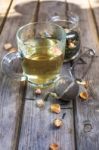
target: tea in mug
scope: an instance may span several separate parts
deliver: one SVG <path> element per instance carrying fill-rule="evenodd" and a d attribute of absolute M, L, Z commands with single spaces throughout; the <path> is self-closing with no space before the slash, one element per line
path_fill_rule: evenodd
<path fill-rule="evenodd" d="M 64 57 L 62 51 L 58 46 L 60 41 L 53 39 L 46 39 L 42 38 L 34 40 L 29 40 L 24 43 L 25 47 L 24 46 L 24 50 L 21 50 L 23 54 L 22 65 L 23 71 L 26 76 L 27 76 L 29 81 L 36 84 L 45 84 L 50 82 L 48 81 L 53 81 L 55 79 L 59 76 L 60 71 L 63 61 Z"/>

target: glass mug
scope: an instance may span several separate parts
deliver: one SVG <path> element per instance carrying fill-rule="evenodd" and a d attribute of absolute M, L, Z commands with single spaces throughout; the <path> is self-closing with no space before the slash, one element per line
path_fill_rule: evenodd
<path fill-rule="evenodd" d="M 65 33 L 63 28 L 58 25 L 54 24 L 56 23 L 46 22 L 36 22 L 34 23 L 30 23 L 23 26 L 18 30 L 16 35 L 18 48 L 18 52 L 12 52 L 7 54 L 3 57 L 2 64 L 2 69 L 4 73 L 5 73 L 12 78 L 26 77 L 29 82 L 33 85 L 35 86 L 42 87 L 48 86 L 48 85 L 53 83 L 58 79 L 60 72 L 64 59 L 65 48 L 66 40 L 66 33 Z M 22 68 L 22 73 L 18 73 L 17 74 L 18 70 L 16 71 L 15 67 L 16 65 L 20 66 L 21 64 Z"/>
<path fill-rule="evenodd" d="M 49 21 L 50 19 L 50 21 L 55 23 L 63 27 L 66 33 L 66 44 L 65 51 L 64 62 L 67 62 L 74 59 L 78 57 L 80 53 L 80 44 L 81 46 L 80 37 L 79 23 L 79 19 L 78 15 L 77 15 L 73 13 L 68 11 L 66 14 L 68 16 L 64 17 L 66 16 L 54 16 L 50 17 Z"/>

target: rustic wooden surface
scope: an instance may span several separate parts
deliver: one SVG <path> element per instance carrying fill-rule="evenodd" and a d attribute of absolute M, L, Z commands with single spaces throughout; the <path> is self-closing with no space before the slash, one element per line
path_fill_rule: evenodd
<path fill-rule="evenodd" d="M 40 110 L 39 108 L 35 108 L 36 106 L 36 100 L 28 100 L 29 98 L 32 99 L 33 97 L 33 90 L 28 84 L 28 88 L 27 90 L 25 106 L 23 119 L 21 133 L 19 146 L 19 150 L 26 149 L 30 149 L 28 148 L 35 150 L 45 150 L 49 149 L 49 145 L 53 143 L 55 143 L 59 144 L 61 150 L 69 149 L 74 150 L 74 138 L 73 115 L 73 110 L 69 108 L 71 105 L 68 106 L 68 109 L 63 109 L 61 113 L 59 115 L 51 113 L 50 113 L 49 109 L 51 104 L 56 102 L 51 102 L 51 99 L 47 102 L 44 110 Z M 46 20 L 49 16 L 50 15 L 54 15 L 56 14 L 65 16 L 66 5 L 65 1 L 58 2 L 56 1 L 52 2 L 40 1 L 39 7 L 39 11 L 37 19 L 41 21 L 44 20 L 42 21 Z M 63 119 L 64 125 L 62 128 L 58 130 L 53 128 L 52 122 L 56 117 L 62 118 L 63 113 L 66 113 L 67 118 L 66 116 L 64 120 Z M 68 139 L 65 141 L 64 143 L 64 139 Z M 28 137 L 26 136 L 25 135 L 25 134 L 29 136 Z M 48 12 L 51 12 L 49 15 Z"/>
<path fill-rule="evenodd" d="M 0 68 L 0 150 L 47 150 L 50 143 L 58 143 L 61 150 L 99 150 L 99 93 L 98 95 L 99 83 L 98 76 L 99 72 L 98 68 L 99 62 L 99 57 L 96 57 L 93 63 L 91 68 L 88 73 L 85 77 L 86 80 L 90 80 L 91 83 L 88 89 L 90 96 L 89 100 L 84 102 L 78 97 L 75 101 L 65 105 L 65 107 L 59 115 L 53 114 L 49 111 L 50 104 L 54 102 L 54 101 L 50 99 L 46 102 L 46 106 L 43 110 L 36 107 L 36 100 L 33 100 L 33 90 L 31 86 L 25 82 L 14 81 L 8 78 L 2 74 Z M 45 20 L 50 16 L 55 15 L 66 15 L 66 11 L 70 10 L 80 15 L 80 26 L 81 38 L 82 46 L 87 46 L 96 50 L 96 55 L 99 56 L 99 7 L 99 0 L 88 0 L 84 1 L 76 0 L 55 0 L 51 1 L 43 0 L 34 0 L 30 1 L 24 0 L 1 0 L 0 11 L 0 63 L 2 58 L 7 52 L 3 47 L 6 42 L 11 42 L 15 48 L 16 46 L 15 35 L 18 28 L 24 24 L 32 21 Z M 64 120 L 63 118 L 64 126 L 57 130 L 52 127 L 52 122 L 54 118 L 58 117 L 62 118 L 63 113 L 66 113 Z M 84 64 L 75 72 L 79 75 L 83 74 L 84 68 Z M 82 88 L 80 86 L 80 91 Z"/>
<path fill-rule="evenodd" d="M 12 3 L 12 1 L 10 0 L 1 0 L 0 3 L 0 32 L 1 32 L 4 24 L 6 20 L 6 18 L 10 9 L 10 7 Z"/>
<path fill-rule="evenodd" d="M 25 88 L 24 83 L 16 82 L 12 80 L 12 81 L 2 74 L 0 70 L 0 150 L 8 150 L 17 149 L 19 132 L 20 128 L 21 118 L 24 100 L 24 92 Z M 28 0 L 28 5 L 24 0 L 20 2 L 19 0 L 14 0 L 16 1 L 13 1 L 12 5 L 8 14 L 7 19 L 4 26 L 0 36 L 0 64 L 2 57 L 8 52 L 3 49 L 5 43 L 8 42 L 12 43 L 15 48 L 16 46 L 15 35 L 17 30 L 19 27 L 20 26 L 33 20 L 37 5 L 37 2 L 34 1 L 30 2 Z M 31 9 L 31 13 L 27 10 Z"/>
<path fill-rule="evenodd" d="M 99 72 L 97 69 L 99 61 L 99 58 L 96 58 L 94 63 L 93 63 L 91 68 L 87 75 L 85 76 L 85 80 L 90 80 L 92 81 L 91 88 L 92 90 L 89 89 L 90 96 L 91 95 L 92 95 L 87 102 L 82 102 L 79 97 L 78 99 L 77 97 L 76 102 L 74 105 L 75 111 L 75 120 L 76 134 L 76 138 L 77 150 L 98 150 L 99 148 L 99 143 L 98 145 L 99 139 L 98 125 L 99 121 L 98 113 L 99 107 L 98 109 L 99 101 L 99 95 L 96 95 L 95 92 L 97 93 L 98 92 L 97 89 L 99 89 L 99 84 L 97 76 L 99 73 Z M 94 11 L 93 13 L 94 6 L 95 5 L 90 5 L 90 3 L 88 3 L 88 1 L 70 0 L 67 2 L 71 2 L 69 5 L 68 9 L 70 10 L 74 10 L 78 13 L 79 11 L 80 17 L 80 23 L 81 35 L 82 45 L 90 47 L 96 50 L 96 55 L 99 55 L 99 35 L 97 34 L 98 32 L 96 26 L 97 25 L 95 20 L 98 18 L 94 17 L 97 15 L 95 13 L 94 15 L 92 14 L 96 12 Z M 82 64 L 81 69 L 79 66 L 79 70 L 78 73 L 83 74 L 84 67 Z M 95 90 L 94 94 L 91 93 Z M 77 6 L 76 8 L 76 4 L 79 6 L 78 8 Z M 79 7 L 80 7 L 83 9 L 79 9 Z M 91 3 L 92 1 L 90 0 L 90 1 Z M 73 5 L 71 5 L 72 2 Z M 99 28 L 98 29 L 99 31 Z"/>

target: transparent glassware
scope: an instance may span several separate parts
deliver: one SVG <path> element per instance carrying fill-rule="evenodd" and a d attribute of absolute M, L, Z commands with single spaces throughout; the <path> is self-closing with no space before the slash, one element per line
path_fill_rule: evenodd
<path fill-rule="evenodd" d="M 66 69 L 66 75 L 62 76 L 60 76 L 60 77 L 56 83 L 54 87 L 54 90 L 57 95 L 59 98 L 60 99 L 64 101 L 68 101 L 73 100 L 75 99 L 78 93 L 79 89 L 79 85 L 77 84 L 75 79 L 72 74 L 72 70 L 70 69 Z"/>
<path fill-rule="evenodd" d="M 64 29 L 66 33 L 66 42 L 65 53 L 64 62 L 67 62 L 74 59 L 78 57 L 80 53 L 80 47 L 81 43 L 80 38 L 79 20 L 79 19 L 78 15 L 74 14 L 73 12 L 67 11 L 66 16 L 67 17 L 63 16 L 51 16 L 49 20 L 52 22 L 53 22 L 59 25 L 64 28 Z"/>
<path fill-rule="evenodd" d="M 3 72 L 13 79 L 16 78 L 16 79 L 25 78 L 34 86 L 45 87 L 55 82 L 54 81 L 58 79 L 63 62 L 64 55 L 65 51 L 66 35 L 62 27 L 53 23 L 49 22 L 37 22 L 33 23 L 30 23 L 23 26 L 18 30 L 16 36 L 18 48 L 18 52 L 11 52 L 5 55 L 2 60 L 2 64 L 1 64 Z"/>
<path fill-rule="evenodd" d="M 76 100 L 75 99 L 77 96 L 79 92 L 79 86 L 76 81 L 76 80 L 73 75 L 72 72 L 72 68 L 69 68 L 65 70 L 65 74 L 63 75 L 61 74 L 52 87 L 50 87 L 48 91 L 45 91 L 45 93 L 44 100 L 46 101 L 49 97 L 49 96 L 54 98 L 55 99 L 60 101 L 58 102 L 68 102 L 72 100 Z"/>

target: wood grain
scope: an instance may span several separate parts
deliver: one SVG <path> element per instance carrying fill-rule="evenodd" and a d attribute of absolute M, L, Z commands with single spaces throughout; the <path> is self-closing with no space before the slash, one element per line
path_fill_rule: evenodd
<path fill-rule="evenodd" d="M 72 103 L 71 103 L 64 105 L 65 109 L 62 109 L 62 112 L 59 114 L 60 115 L 51 113 L 49 110 L 51 104 L 56 102 L 58 101 L 53 100 L 52 101 L 50 97 L 48 100 L 45 104 L 45 108 L 44 109 L 40 109 L 36 107 L 36 102 L 38 98 L 35 97 L 33 92 L 33 88 L 28 84 L 27 89 L 25 106 L 23 120 L 22 124 L 21 133 L 19 144 L 19 150 L 23 150 L 22 149 L 26 150 L 30 149 L 35 150 L 45 150 L 49 149 L 49 145 L 55 143 L 59 144 L 60 149 L 65 150 L 73 150 L 75 149 L 74 138 L 73 116 Z M 48 16 L 59 15 L 64 15 L 65 17 L 66 5 L 65 0 L 63 1 L 47 1 L 43 0 L 45 1 L 40 1 L 39 8 L 37 17 L 39 21 L 45 21 L 50 17 Z M 63 121 L 64 123 L 63 127 L 59 129 L 55 129 L 52 124 L 53 120 L 58 117 L 61 118 L 64 112 L 66 115 Z"/>
<path fill-rule="evenodd" d="M 28 150 L 29 148 L 35 150 L 45 150 L 49 149 L 49 145 L 55 143 L 57 143 L 62 150 L 70 150 L 68 149 L 74 150 L 73 125 L 72 111 L 71 109 L 67 109 L 63 110 L 62 111 L 58 116 L 58 114 L 54 114 L 50 112 L 50 106 L 52 103 L 50 99 L 45 104 L 45 108 L 43 109 L 36 107 L 36 100 L 32 101 L 28 100 L 26 100 L 25 104 L 24 115 L 22 125 L 21 135 L 20 137 L 19 150 L 25 149 L 23 150 Z M 64 125 L 59 129 L 54 128 L 53 125 L 53 120 L 57 118 L 62 118 L 63 113 L 66 113 L 66 115 L 64 119 L 63 120 Z"/>
<path fill-rule="evenodd" d="M 6 19 L 8 13 L 11 5 L 12 4 L 12 0 L 1 0 L 0 3 L 0 33 L 2 30 L 2 28 Z"/>
<path fill-rule="evenodd" d="M 99 59 L 98 57 L 96 57 L 93 62 L 91 68 L 85 77 L 85 81 L 86 80 L 90 81 L 90 85 L 88 89 L 87 89 L 89 93 L 90 97 L 88 101 L 85 101 L 85 102 L 78 97 L 76 100 L 76 103 L 74 103 L 75 122 L 76 136 L 76 138 L 77 150 L 98 150 L 99 148 L 99 144 L 98 146 L 99 140 L 99 131 L 98 133 L 99 128 L 98 126 L 99 122 L 98 109 L 99 103 L 99 99 L 98 88 L 99 90 L 98 83 L 98 76 L 99 72 L 97 68 L 98 67 Z M 80 18 L 81 39 L 82 43 L 83 46 L 87 46 L 96 50 L 96 55 L 99 55 L 99 44 L 96 26 L 93 16 L 92 11 L 90 8 L 90 5 L 88 1 L 70 0 L 68 2 L 68 9 L 74 11 L 79 14 Z M 83 74 L 84 68 L 85 68 L 87 64 L 85 66 L 83 65 L 79 65 L 79 69 L 75 71 L 78 75 Z M 80 87 L 80 91 L 85 90 L 84 88 Z"/>
<path fill-rule="evenodd" d="M 78 14 L 80 18 L 80 28 L 81 38 L 82 46 L 87 46 L 93 48 L 97 51 L 98 51 L 99 44 L 98 39 L 96 25 L 94 21 L 94 20 L 91 9 L 90 10 L 90 6 L 88 2 L 88 1 L 81 2 L 78 0 L 76 0 L 76 2 L 73 0 L 68 0 L 69 8 L 68 8 L 69 10 L 74 12 Z"/>
<path fill-rule="evenodd" d="M 98 34 L 99 35 L 99 18 L 98 20 L 99 16 L 99 0 L 89 0 L 90 5 L 93 15 L 94 21 L 96 22 L 96 26 Z M 98 37 L 99 37 L 99 36 L 98 36 Z"/>
<path fill-rule="evenodd" d="M 8 78 L 1 73 L 1 67 L 0 70 L 0 150 L 13 150 L 17 149 L 18 141 L 19 134 L 21 121 L 23 105 L 24 103 L 24 98 L 25 88 L 24 83 L 16 81 L 13 81 Z M 15 38 L 16 32 L 20 26 L 24 24 L 29 22 L 34 19 L 34 17 L 37 5 L 37 1 L 30 1 L 22 0 L 20 3 L 20 0 L 14 0 L 10 10 L 4 27 L 3 28 L 0 38 L 0 64 L 2 59 L 2 57 L 8 52 L 3 48 L 5 43 L 8 42 L 12 43 L 13 46 L 16 47 L 16 40 Z M 27 11 L 30 9 L 32 11 Z"/>
<path fill-rule="evenodd" d="M 33 88 L 28 85 L 26 90 L 26 82 L 21 83 L 18 81 L 13 81 L 2 74 L 0 69 L 0 150 L 24 150 L 46 150 L 49 148 L 49 144 L 55 143 L 59 144 L 61 150 L 98 150 L 99 148 L 99 96 L 98 92 L 99 86 L 99 82 L 98 78 L 99 72 L 98 66 L 99 62 L 99 57 L 95 57 L 94 61 L 88 73 L 85 77 L 85 79 L 90 81 L 90 84 L 87 90 L 88 90 L 90 96 L 89 100 L 84 102 L 78 97 L 74 103 L 73 110 L 72 107 L 72 103 L 65 105 L 65 109 L 62 109 L 61 114 L 54 114 L 49 111 L 50 104 L 57 102 L 57 101 L 50 98 L 45 104 L 45 108 L 41 109 L 37 108 L 36 105 L 37 98 L 34 97 Z M 0 40 L 0 63 L 2 58 L 7 52 L 3 47 L 6 42 L 11 42 L 15 48 L 16 46 L 15 36 L 18 28 L 22 25 L 31 21 L 43 20 L 44 21 L 51 16 L 56 15 L 66 15 L 66 10 L 71 10 L 80 15 L 80 23 L 81 41 L 83 46 L 87 46 L 96 50 L 96 55 L 99 55 L 99 33 L 98 29 L 99 25 L 98 16 L 98 1 L 90 0 L 82 1 L 76 0 L 67 0 L 68 4 L 64 1 L 66 0 L 50 1 L 43 0 L 39 1 L 32 1 L 22 0 L 20 3 L 20 0 L 14 0 L 11 7 L 9 12 L 8 6 L 9 0 L 5 0 L 1 3 L 5 4 L 4 13 L 8 14 L 5 24 L 1 33 Z M 66 114 L 63 120 L 64 124 L 61 129 L 55 129 L 52 124 L 53 120 L 57 117 L 61 118 L 65 112 Z M 82 65 L 81 67 L 79 64 L 79 69 L 75 71 L 78 75 L 83 73 L 86 66 Z M 80 87 L 80 91 L 85 90 L 81 85 Z M 1 19 L 0 23 L 5 21 Z M 0 10 L 2 10 L 1 4 L 0 6 Z M 74 120 L 72 119 L 74 115 Z"/>
<path fill-rule="evenodd" d="M 40 6 L 38 16 L 39 21 L 45 21 L 49 19 L 51 19 L 51 17 L 59 15 L 60 16 L 64 16 L 66 11 L 66 4 L 64 0 L 60 0 L 56 1 L 58 0 L 50 1 L 50 2 L 46 0 L 40 0 Z"/>

